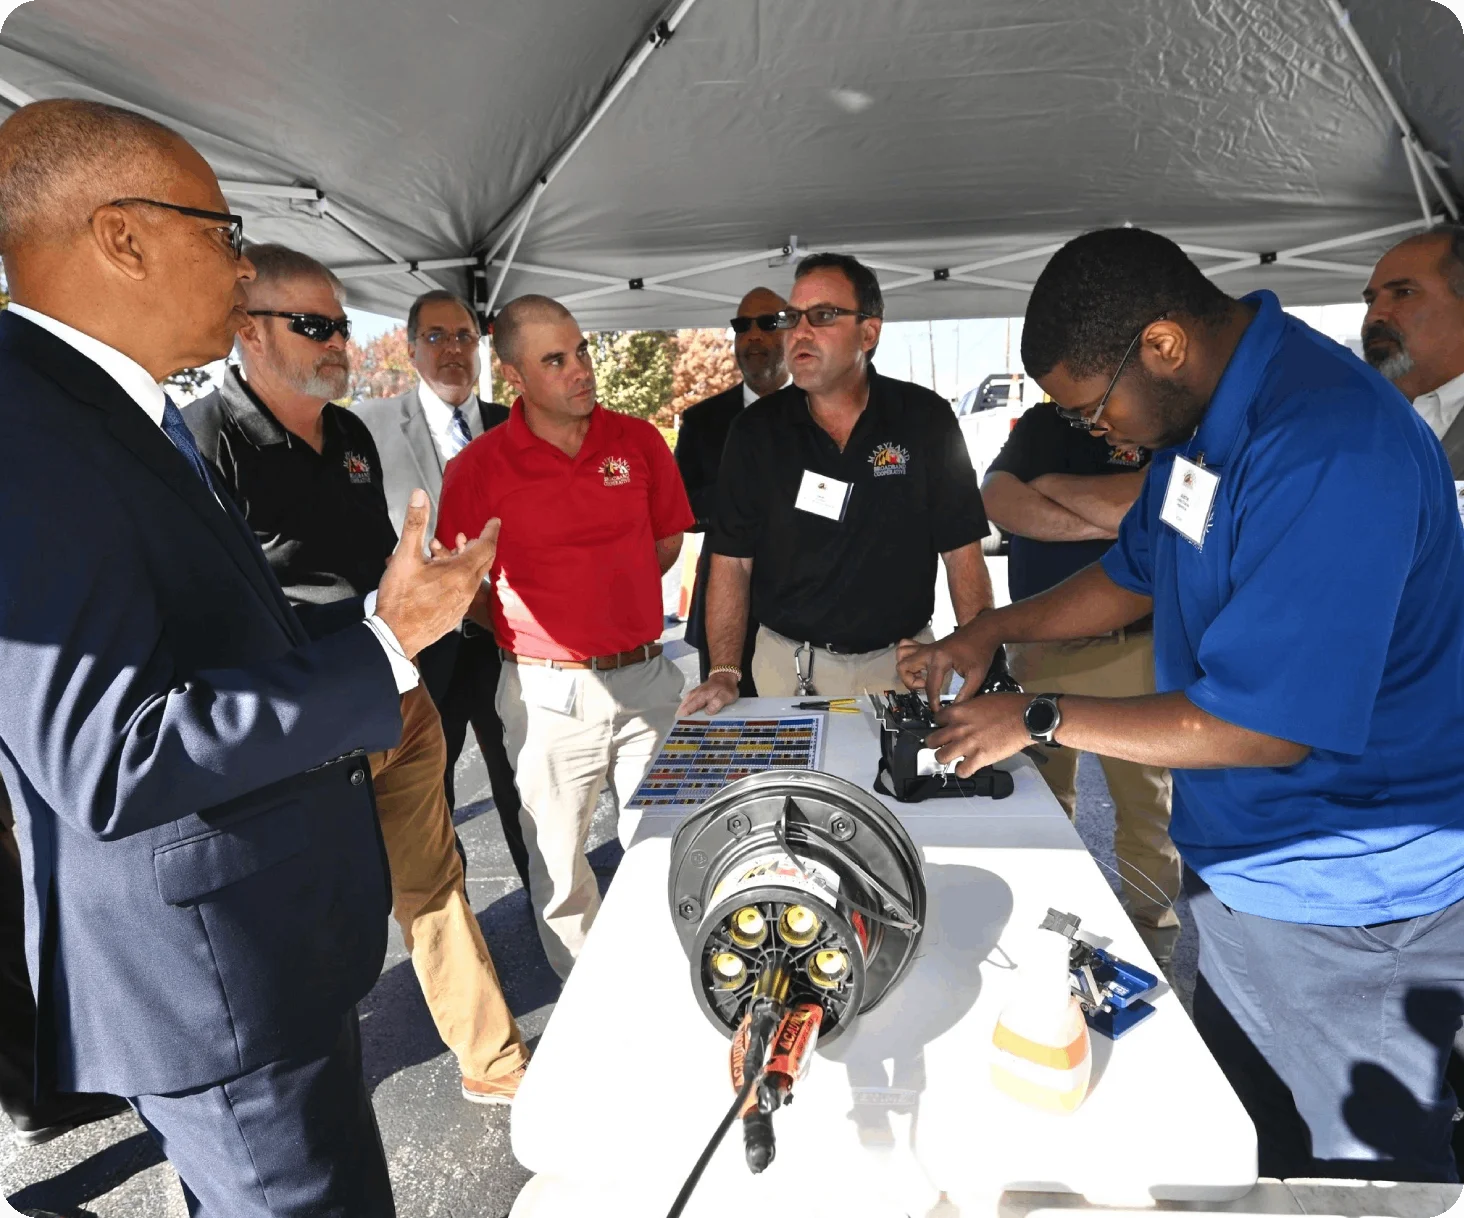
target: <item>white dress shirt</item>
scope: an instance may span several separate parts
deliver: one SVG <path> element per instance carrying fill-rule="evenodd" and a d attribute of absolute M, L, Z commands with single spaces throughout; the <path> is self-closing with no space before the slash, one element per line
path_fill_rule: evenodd
<path fill-rule="evenodd" d="M 444 466 L 467 445 L 453 424 L 453 407 L 442 400 L 425 381 L 419 379 L 418 394 L 434 442 Z M 469 434 L 471 438 L 471 411 L 479 410 L 479 401 L 476 393 L 472 393 L 466 401 L 458 408 L 469 423 Z"/>
<path fill-rule="evenodd" d="M 759 395 L 748 384 L 745 380 L 742 382 L 744 406 L 749 406 L 759 400 Z M 779 389 L 786 388 L 791 382 L 791 376 L 783 382 Z"/>
<path fill-rule="evenodd" d="M 11 303 L 9 311 L 52 334 L 94 363 L 110 376 L 160 430 L 166 402 L 165 391 L 146 369 L 121 352 L 57 320 L 27 307 Z M 419 675 L 415 666 L 406 656 L 390 627 L 374 613 L 376 593 L 372 592 L 366 599 L 366 624 L 377 638 L 386 653 L 399 693 L 404 694 L 419 684 Z"/>
<path fill-rule="evenodd" d="M 1422 418 L 1427 422 L 1437 437 L 1442 440 L 1454 423 L 1464 405 L 1464 373 L 1433 390 L 1414 399 L 1413 405 Z"/>

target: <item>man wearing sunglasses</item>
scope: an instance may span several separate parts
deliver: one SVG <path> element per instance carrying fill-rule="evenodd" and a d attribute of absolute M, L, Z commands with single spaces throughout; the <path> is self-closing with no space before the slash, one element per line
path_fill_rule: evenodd
<path fill-rule="evenodd" d="M 419 499 L 370 614 L 361 600 L 291 609 L 246 523 L 161 385 L 171 374 L 223 358 L 246 317 L 246 286 L 255 274 L 211 168 L 179 135 L 142 116 L 97 102 L 56 99 L 25 106 L 0 125 L 0 249 L 13 303 L 0 319 L 0 558 L 0 609 L 0 778 L 13 803 L 25 885 L 27 956 L 37 1006 L 36 1073 L 63 1092 L 107 1091 L 127 1097 L 180 1173 L 189 1212 L 199 1218 L 299 1218 L 330 1213 L 386 1218 L 394 1212 L 387 1166 L 363 1077 L 355 1004 L 375 984 L 385 955 L 389 881 L 364 757 L 399 745 L 403 694 L 419 683 L 410 659 L 460 621 L 493 558 L 496 524 L 459 548 L 423 559 L 426 496 Z"/>
<path fill-rule="evenodd" d="M 708 534 L 715 511 L 716 489 L 723 451 L 730 426 L 746 406 L 786 386 L 788 377 L 783 357 L 783 331 L 778 328 L 779 313 L 788 303 L 771 290 L 760 286 L 745 294 L 730 325 L 734 335 L 734 356 L 743 381 L 723 392 L 691 406 L 682 414 L 675 455 L 697 522 L 694 531 Z M 711 557 L 710 547 L 704 543 L 699 559 L 686 630 L 685 640 L 698 648 L 701 681 L 707 680 L 711 664 L 705 629 L 705 600 Z M 740 664 L 739 693 L 743 697 L 757 696 L 751 672 L 757 622 L 750 618 Z"/>
<path fill-rule="evenodd" d="M 761 696 L 857 694 L 888 689 L 896 683 L 896 643 L 917 635 L 928 638 L 939 559 L 945 564 L 957 620 L 964 623 L 993 602 L 980 541 L 989 531 L 973 469 L 950 404 L 926 388 L 878 375 L 870 362 L 880 336 L 884 302 L 874 272 L 846 254 L 816 254 L 797 264 L 790 306 L 776 315 L 793 384 L 745 409 L 729 430 L 720 472 L 706 613 L 712 675 L 684 699 L 680 713 L 714 712 L 736 700 L 747 622 L 758 620 L 753 678 Z"/>
<path fill-rule="evenodd" d="M 478 400 L 481 332 L 472 306 L 452 292 L 436 288 L 416 298 L 407 314 L 408 352 L 420 380 L 400 396 L 361 402 L 354 411 L 372 434 L 379 455 L 387 505 L 394 525 L 399 529 L 413 489 L 423 487 L 432 501 L 434 528 L 445 466 L 476 437 L 507 420 L 510 411 L 502 405 Z M 501 665 L 491 632 L 466 619 L 461 627 L 425 652 L 419 667 L 442 718 L 448 751 L 444 779 L 450 805 L 455 805 L 454 770 L 471 724 L 487 770 L 493 799 L 508 851 L 526 891 L 528 886 L 528 856 L 519 819 L 520 801 L 503 743 L 503 728 L 494 705 Z"/>
<path fill-rule="evenodd" d="M 1100 416 L 1110 445 L 1155 449 L 1143 490 L 1103 559 L 1046 592 L 982 616 L 935 646 L 911 647 L 901 662 L 906 683 L 936 691 L 951 669 L 980 676 L 997 645 L 1095 637 L 1152 615 L 1158 694 L 1102 698 L 1041 691 L 970 699 L 942 710 L 930 744 L 963 774 L 1038 741 L 1173 770 L 1172 838 L 1188 868 L 1184 881 L 1200 943 L 1194 1020 L 1257 1126 L 1261 1175 L 1457 1181 L 1450 1141 L 1456 1103 L 1442 1070 L 1464 1008 L 1464 548 L 1450 468 L 1436 435 L 1395 389 L 1349 352 L 1286 315 L 1269 291 L 1234 300 L 1209 281 L 1174 242 L 1140 229 L 1109 229 L 1081 236 L 1054 255 L 1032 291 L 1023 336 L 1023 361 L 1045 390 L 1080 419 Z"/>
<path fill-rule="evenodd" d="M 353 412 L 330 401 L 346 393 L 349 373 L 342 285 L 329 270 L 308 256 L 276 244 L 248 247 L 257 275 L 248 290 L 248 323 L 241 327 L 236 347 L 240 363 L 228 369 L 222 388 L 183 411 L 203 453 L 214 462 L 257 537 L 288 598 L 295 604 L 326 605 L 369 594 L 381 580 L 398 537 L 388 515 L 380 462 L 368 428 Z M 464 875 L 442 779 L 447 751 L 441 722 L 424 683 L 403 696 L 403 738 L 398 748 L 369 757 L 392 880 L 393 908 L 438 1033 L 460 1062 L 463 1098 L 480 1103 L 511 1102 L 528 1059 L 521 1035 L 505 1003 L 487 947 L 464 890 Z"/>

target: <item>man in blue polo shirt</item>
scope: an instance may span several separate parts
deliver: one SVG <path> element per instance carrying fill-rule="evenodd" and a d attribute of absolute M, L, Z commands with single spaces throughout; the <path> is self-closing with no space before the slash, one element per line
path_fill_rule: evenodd
<path fill-rule="evenodd" d="M 1194 1018 L 1258 1127 L 1261 1173 L 1456 1181 L 1449 1141 L 1455 1102 L 1442 1066 L 1464 1010 L 1464 539 L 1446 458 L 1429 428 L 1380 375 L 1282 311 L 1269 292 L 1234 301 L 1209 282 L 1173 242 L 1140 229 L 1094 231 L 1066 245 L 1046 267 L 1031 296 L 1023 338 L 1023 363 L 1053 398 L 1116 445 L 1155 450 L 1144 489 L 1105 558 L 1041 595 L 983 614 L 937 645 L 903 647 L 902 677 L 934 691 L 952 670 L 979 677 L 997 644 L 1094 636 L 1153 613 L 1158 694 L 1131 699 L 999 694 L 945 708 L 931 743 L 965 773 L 1038 740 L 1174 769 L 1172 837 L 1184 860 L 1201 955 Z"/>

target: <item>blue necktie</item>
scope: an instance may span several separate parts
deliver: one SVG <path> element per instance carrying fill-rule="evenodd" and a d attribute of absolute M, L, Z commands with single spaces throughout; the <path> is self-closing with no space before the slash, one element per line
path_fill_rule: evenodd
<path fill-rule="evenodd" d="M 165 396 L 165 405 L 161 421 L 162 430 L 177 449 L 183 455 L 206 488 L 217 497 L 208 469 L 207 463 L 198 449 L 193 437 L 178 408 L 170 397 Z"/>
<path fill-rule="evenodd" d="M 459 452 L 471 442 L 472 436 L 468 422 L 460 407 L 454 407 L 452 413 L 452 426 L 451 430 L 455 443 L 455 453 Z"/>

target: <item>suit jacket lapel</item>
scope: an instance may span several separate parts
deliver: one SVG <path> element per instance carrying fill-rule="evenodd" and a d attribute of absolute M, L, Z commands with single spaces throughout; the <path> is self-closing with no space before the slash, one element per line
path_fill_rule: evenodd
<path fill-rule="evenodd" d="M 1443 437 L 1442 443 L 1456 481 L 1464 481 L 1464 411 L 1461 411 Z"/>
<path fill-rule="evenodd" d="M 402 431 L 408 448 L 412 455 L 422 480 L 421 485 L 428 493 L 435 512 L 440 493 L 443 474 L 443 465 L 418 395 L 414 389 L 406 395 L 403 405 Z"/>
<path fill-rule="evenodd" d="M 97 365 L 54 335 L 16 316 L 0 317 L 0 344 L 56 383 L 64 392 L 105 412 L 110 433 L 202 519 L 288 634 L 299 642 L 304 637 L 253 537 L 236 512 L 223 508 L 166 436 L 120 386 Z"/>

